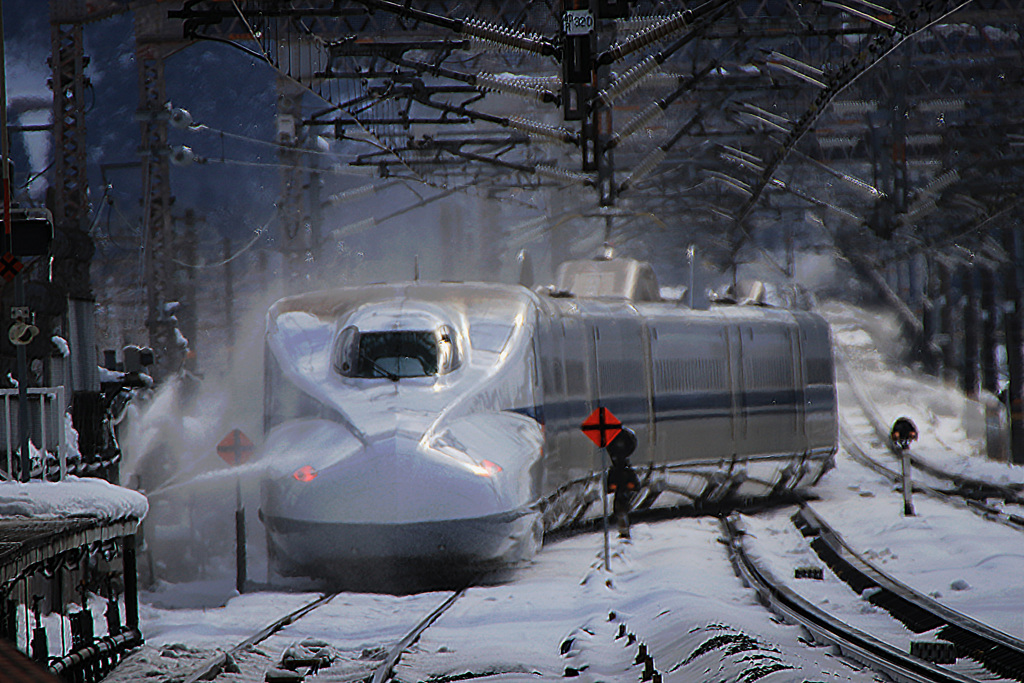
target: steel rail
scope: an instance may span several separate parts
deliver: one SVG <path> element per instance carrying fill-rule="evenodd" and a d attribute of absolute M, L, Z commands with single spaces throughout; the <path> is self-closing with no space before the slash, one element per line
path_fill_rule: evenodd
<path fill-rule="evenodd" d="M 791 520 L 805 537 L 815 539 L 809 544 L 835 574 L 859 593 L 873 591 L 867 599 L 873 604 L 883 608 L 917 634 L 938 629 L 935 636 L 957 646 L 959 655 L 974 660 L 995 674 L 1024 682 L 1024 642 L 948 607 L 917 591 L 889 576 L 854 551 L 841 536 L 807 505 L 803 504 Z"/>
<path fill-rule="evenodd" d="M 860 662 L 900 683 L 970 683 L 972 679 L 909 655 L 894 647 L 842 622 L 816 607 L 780 582 L 750 557 L 744 548 L 743 533 L 738 527 L 735 519 L 723 517 L 719 519 L 726 538 L 732 563 L 737 574 L 756 591 L 764 605 L 788 623 L 802 625 L 816 641 L 827 643 L 837 648 L 842 655 Z"/>
<path fill-rule="evenodd" d="M 998 508 L 978 500 L 964 496 L 959 492 L 951 492 L 938 489 L 919 482 L 912 482 L 912 489 L 929 497 L 959 508 L 968 510 L 986 519 L 1020 531 L 1024 531 L 1024 517 L 1003 511 Z M 902 484 L 902 476 L 896 471 L 879 462 L 870 456 L 850 434 L 848 425 L 840 425 L 840 441 L 843 447 L 855 461 L 869 468 L 897 484 Z"/>
<path fill-rule="evenodd" d="M 912 466 L 937 479 L 948 481 L 957 491 L 957 495 L 965 499 L 998 498 L 1008 503 L 1019 504 L 1024 502 L 1019 488 L 955 474 L 949 473 L 911 453 L 910 458 Z M 898 458 L 903 454 L 893 442 L 888 429 L 877 414 L 872 405 L 855 381 L 846 364 L 845 358 L 840 352 L 837 356 L 837 366 L 846 377 L 847 383 L 868 422 L 879 440 L 885 444 L 890 452 Z"/>
<path fill-rule="evenodd" d="M 390 679 L 394 668 L 401 656 L 420 636 L 430 626 L 460 598 L 464 595 L 469 586 L 466 586 L 454 593 L 416 625 L 408 634 L 392 647 L 383 663 L 375 669 L 370 683 L 382 683 Z"/>

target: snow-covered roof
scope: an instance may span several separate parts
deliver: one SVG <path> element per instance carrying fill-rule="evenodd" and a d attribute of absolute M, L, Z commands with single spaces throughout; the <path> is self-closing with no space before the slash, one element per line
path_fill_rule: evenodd
<path fill-rule="evenodd" d="M 113 485 L 101 479 L 70 477 L 60 482 L 35 481 L 24 483 L 6 481 L 0 483 L 0 517 L 30 517 L 34 519 L 89 518 L 110 521 L 129 519 L 141 520 L 148 513 L 148 500 L 138 492 Z"/>

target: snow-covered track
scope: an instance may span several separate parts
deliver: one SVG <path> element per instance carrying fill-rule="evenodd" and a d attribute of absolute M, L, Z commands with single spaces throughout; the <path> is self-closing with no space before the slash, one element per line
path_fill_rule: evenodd
<path fill-rule="evenodd" d="M 948 486 L 950 494 L 955 495 L 969 501 L 979 501 L 983 504 L 986 499 L 996 499 L 1009 504 L 1020 505 L 1024 504 L 1021 485 L 1006 485 L 969 477 L 945 471 L 910 451 L 910 463 L 915 469 Z M 878 442 L 885 444 L 890 453 L 898 459 L 904 454 L 891 439 L 889 428 L 880 417 L 875 407 L 858 384 L 841 353 L 837 353 L 837 369 L 844 379 L 870 428 Z M 852 431 L 846 429 L 847 438 L 843 439 L 844 445 L 852 440 Z"/>
<path fill-rule="evenodd" d="M 394 667 L 402 655 L 420 636 L 430 626 L 460 598 L 465 594 L 466 588 L 462 588 L 454 593 L 416 625 L 409 633 L 393 646 L 384 660 L 376 669 L 370 679 L 371 683 L 383 683 L 391 678 Z"/>
<path fill-rule="evenodd" d="M 893 579 L 850 548 L 838 533 L 808 506 L 804 504 L 791 518 L 794 524 L 810 542 L 811 547 L 836 575 L 861 594 L 866 594 L 869 602 L 885 610 L 916 634 L 935 631 L 935 638 L 954 644 L 959 657 L 972 659 L 996 675 L 1024 682 L 1024 642 L 975 620 L 940 603 Z"/>
<path fill-rule="evenodd" d="M 735 570 L 740 577 L 757 592 L 762 602 L 786 622 L 800 625 L 808 631 L 815 641 L 832 645 L 844 656 L 870 667 L 895 681 L 919 683 L 965 683 L 981 679 L 951 670 L 911 655 L 836 618 L 811 603 L 774 576 L 747 552 L 743 533 L 735 517 L 723 518 L 721 522 Z"/>
<path fill-rule="evenodd" d="M 334 593 L 327 593 L 277 619 L 252 635 L 223 653 L 218 653 L 205 661 L 184 679 L 184 683 L 195 683 L 214 679 L 221 673 L 231 666 L 234 660 L 239 654 L 248 650 L 257 645 L 287 626 L 294 623 L 306 615 L 331 601 L 338 594 Z"/>
<path fill-rule="evenodd" d="M 360 671 L 347 670 L 335 673 L 330 668 L 333 654 L 325 654 L 330 648 L 306 658 L 291 656 L 286 652 L 279 668 L 266 669 L 266 663 L 256 672 L 245 660 L 259 644 L 318 609 L 330 603 L 340 593 L 327 593 L 275 620 L 236 645 L 205 660 L 182 680 L 186 683 L 215 680 L 222 674 L 232 674 L 231 680 L 257 681 L 286 680 L 300 681 L 305 677 L 297 670 L 306 670 L 306 676 L 315 675 L 317 680 L 352 683 L 359 681 L 367 683 L 384 683 L 391 680 L 395 666 L 402 656 L 437 619 L 465 594 L 466 587 L 452 593 L 391 646 L 380 648 L 381 655 L 369 659 Z"/>
<path fill-rule="evenodd" d="M 959 490 L 941 490 L 919 482 L 912 482 L 913 490 L 946 503 L 970 510 L 988 520 L 996 522 L 1024 532 L 1024 517 L 970 496 L 966 496 Z M 856 439 L 851 436 L 851 430 L 841 421 L 840 436 L 840 443 L 846 451 L 854 460 L 878 473 L 899 486 L 903 483 L 900 473 L 869 455 Z"/>

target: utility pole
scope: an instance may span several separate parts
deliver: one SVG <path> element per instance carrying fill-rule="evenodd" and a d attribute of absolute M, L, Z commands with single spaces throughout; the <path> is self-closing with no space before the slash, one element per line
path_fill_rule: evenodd
<path fill-rule="evenodd" d="M 993 395 L 998 394 L 997 328 L 998 324 L 998 313 L 996 301 L 996 280 L 993 268 L 983 267 L 981 274 L 981 304 L 982 326 L 981 361 L 981 380 L 982 388 Z"/>
<path fill-rule="evenodd" d="M 276 81 L 277 93 L 277 130 L 278 156 L 281 166 L 281 193 L 278 203 L 278 214 L 281 233 L 281 249 L 286 289 L 292 291 L 301 287 L 300 283 L 309 273 L 308 256 L 315 248 L 305 209 L 304 174 L 301 163 L 305 160 L 304 139 L 306 132 L 302 124 L 302 102 L 304 89 L 284 76 L 279 76 Z"/>
<path fill-rule="evenodd" d="M 134 12 L 139 101 L 136 115 L 140 124 L 141 142 L 140 146 L 142 179 L 144 269 L 146 284 L 146 324 L 157 364 L 150 370 L 155 380 L 160 381 L 180 370 L 185 360 L 183 348 L 178 344 L 175 332 L 177 322 L 172 312 L 166 309 L 174 295 L 175 266 L 172 260 L 174 229 L 171 213 L 173 198 L 171 193 L 168 130 L 170 114 L 164 77 L 165 61 L 186 44 L 180 40 L 180 27 L 167 19 L 167 7 L 164 3 L 136 4 Z"/>
<path fill-rule="evenodd" d="M 978 315 L 978 301 L 975 270 L 973 266 L 967 264 L 962 270 L 962 279 L 964 295 L 963 319 L 964 333 L 961 380 L 961 389 L 972 399 L 978 399 L 979 383 L 978 362 L 979 352 Z"/>
<path fill-rule="evenodd" d="M 195 269 L 191 267 L 178 267 L 178 297 L 181 302 L 180 327 L 183 335 L 188 341 L 188 352 L 185 362 L 185 369 L 196 374 L 199 370 L 197 353 L 198 349 L 198 312 L 196 274 Z M 181 256 L 181 261 L 192 266 L 197 263 L 197 249 L 198 243 L 196 226 L 197 220 L 194 208 L 188 208 L 184 212 L 181 224 L 183 228 L 181 232 L 175 234 L 180 248 L 176 250 Z"/>
<path fill-rule="evenodd" d="M 1016 464 L 1024 464 L 1024 331 L 1021 326 L 1024 321 L 1024 300 L 1021 283 L 1022 268 L 1020 262 L 1022 254 L 1021 243 L 1021 227 L 1008 227 L 1003 229 L 1003 246 L 1010 259 L 1004 277 L 1006 312 L 1004 316 L 1004 328 L 1009 381 L 1007 401 L 1010 419 L 1010 462 Z"/>

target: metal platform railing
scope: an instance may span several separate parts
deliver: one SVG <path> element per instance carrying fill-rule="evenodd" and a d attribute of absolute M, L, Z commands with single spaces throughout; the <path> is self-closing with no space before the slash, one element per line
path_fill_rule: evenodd
<path fill-rule="evenodd" d="M 68 474 L 68 453 L 65 429 L 65 387 L 31 387 L 27 389 L 29 417 L 29 439 L 33 447 L 37 449 L 41 457 L 39 476 L 46 477 L 50 470 L 47 461 L 48 456 L 54 456 L 59 470 L 59 477 L 62 481 Z M 0 481 L 12 479 L 13 467 L 19 445 L 19 407 L 18 402 L 19 388 L 0 389 L 4 412 L 0 416 L 0 445 L 5 451 L 0 457 Z"/>

